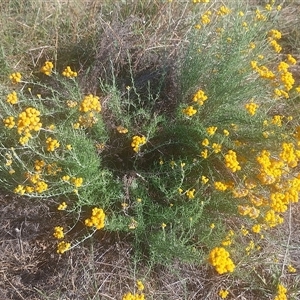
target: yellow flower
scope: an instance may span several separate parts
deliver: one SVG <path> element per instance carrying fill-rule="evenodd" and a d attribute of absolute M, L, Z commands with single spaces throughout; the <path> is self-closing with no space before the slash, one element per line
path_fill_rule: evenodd
<path fill-rule="evenodd" d="M 297 271 L 290 263 L 288 266 L 288 272 L 291 273 L 295 273 Z"/>
<path fill-rule="evenodd" d="M 195 189 L 190 190 L 186 191 L 186 194 L 189 199 L 193 199 L 195 196 L 194 197 Z"/>
<path fill-rule="evenodd" d="M 210 226 L 211 229 L 214 229 L 215 228 L 215 224 L 213 223 L 211 223 Z"/>
<path fill-rule="evenodd" d="M 207 133 L 212 136 L 213 135 L 214 135 L 217 129 L 217 127 L 213 126 L 206 128 Z"/>
<path fill-rule="evenodd" d="M 248 103 L 245 105 L 245 107 L 251 116 L 252 116 L 256 113 L 256 109 L 259 107 L 256 103 L 252 102 Z"/>
<path fill-rule="evenodd" d="M 40 72 L 41 72 L 48 76 L 51 75 L 52 70 L 54 66 L 52 62 L 48 61 L 46 61 L 44 65 L 41 67 Z"/>
<path fill-rule="evenodd" d="M 229 252 L 224 248 L 222 247 L 214 247 L 216 248 L 212 249 L 209 255 L 209 263 L 213 266 L 215 267 L 216 271 L 220 274 L 228 273 L 229 272 L 233 272 L 235 268 L 235 266 L 232 260 L 231 260 Z"/>
<path fill-rule="evenodd" d="M 71 245 L 71 244 L 64 241 L 63 241 L 59 243 L 58 244 L 57 249 L 57 253 L 62 254 L 70 249 Z"/>
<path fill-rule="evenodd" d="M 60 239 L 64 238 L 63 227 L 59 226 L 56 226 L 54 229 L 54 231 L 53 236 L 58 239 Z"/>
<path fill-rule="evenodd" d="M 139 152 L 141 146 L 145 144 L 146 142 L 146 137 L 144 136 L 133 136 L 131 146 L 135 152 Z"/>
<path fill-rule="evenodd" d="M 99 208 L 93 208 L 92 212 L 92 216 L 91 217 L 86 219 L 85 221 L 85 225 L 89 227 L 95 226 L 94 227 L 98 230 L 104 228 L 105 224 L 105 217 L 106 217 L 104 212 L 103 209 Z"/>
<path fill-rule="evenodd" d="M 60 143 L 55 139 L 50 138 L 52 137 L 48 137 L 46 141 L 47 147 L 47 151 L 52 152 L 60 146 Z"/>
<path fill-rule="evenodd" d="M 208 98 L 204 91 L 200 89 L 201 90 L 199 90 L 195 93 L 193 97 L 193 101 L 198 103 L 198 104 L 202 106 L 204 103 Z"/>
<path fill-rule="evenodd" d="M 79 177 L 78 178 L 74 177 L 72 178 L 71 179 L 71 183 L 77 188 L 81 186 L 82 186 L 83 182 L 83 178 Z"/>
<path fill-rule="evenodd" d="M 261 225 L 260 224 L 256 224 L 252 226 L 252 231 L 255 233 L 260 233 L 261 229 Z"/>
<path fill-rule="evenodd" d="M 9 77 L 13 84 L 19 83 L 21 81 L 22 75 L 18 72 L 14 72 L 16 73 L 12 73 Z"/>
<path fill-rule="evenodd" d="M 15 125 L 15 120 L 13 116 L 9 116 L 11 117 L 7 117 L 6 119 L 3 119 L 3 122 L 5 126 L 6 127 L 10 129 L 12 129 Z"/>
<path fill-rule="evenodd" d="M 6 101 L 11 104 L 13 105 L 17 103 L 18 103 L 18 97 L 16 92 L 14 90 L 13 92 L 7 95 L 7 99 Z"/>
<path fill-rule="evenodd" d="M 204 146 L 208 146 L 209 145 L 209 141 L 206 137 L 202 142 L 201 144 Z"/>
<path fill-rule="evenodd" d="M 218 294 L 222 299 L 228 298 L 227 297 L 229 293 L 228 290 L 225 290 L 221 289 Z"/>
<path fill-rule="evenodd" d="M 241 170 L 241 168 L 238 161 L 237 160 L 236 154 L 233 150 L 229 150 L 225 156 L 225 161 L 226 167 L 230 169 L 233 172 L 237 172 L 235 171 Z"/>
<path fill-rule="evenodd" d="M 229 134 L 230 134 L 228 130 L 224 129 L 223 132 L 223 133 L 225 136 L 229 136 Z"/>
<path fill-rule="evenodd" d="M 209 180 L 206 176 L 202 175 L 201 178 L 201 180 L 202 184 L 206 184 Z"/>
<path fill-rule="evenodd" d="M 67 206 L 66 202 L 63 202 L 59 204 L 57 208 L 59 210 L 64 210 L 68 207 Z"/>
<path fill-rule="evenodd" d="M 122 126 L 117 126 L 117 128 L 116 128 L 118 132 L 122 134 L 126 134 L 128 131 L 128 129 Z"/>
<path fill-rule="evenodd" d="M 77 77 L 77 72 L 73 71 L 72 71 L 70 66 L 67 66 L 62 73 L 62 75 L 68 78 L 75 77 Z"/>
<path fill-rule="evenodd" d="M 222 146 L 221 144 L 214 143 L 213 142 L 212 147 L 215 153 L 217 153 L 221 152 Z"/>
<path fill-rule="evenodd" d="M 167 226 L 165 223 L 162 223 L 161 226 L 162 230 L 163 229 Z"/>
<path fill-rule="evenodd" d="M 190 117 L 197 113 L 197 110 L 192 107 L 194 106 L 189 106 L 181 111 L 183 112 L 183 113 L 189 117 Z"/>
<path fill-rule="evenodd" d="M 144 286 L 141 280 L 137 280 L 136 285 L 137 283 L 137 288 L 139 291 L 143 291 L 144 290 Z"/>
<path fill-rule="evenodd" d="M 99 99 L 100 98 L 91 94 L 90 94 L 86 96 L 85 96 L 80 105 L 79 111 L 85 113 L 91 111 L 100 112 L 101 110 L 101 105 Z"/>

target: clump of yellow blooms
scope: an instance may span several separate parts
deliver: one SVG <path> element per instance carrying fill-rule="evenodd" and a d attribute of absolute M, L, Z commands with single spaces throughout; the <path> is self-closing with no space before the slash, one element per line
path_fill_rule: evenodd
<path fill-rule="evenodd" d="M 245 107 L 250 115 L 252 116 L 255 115 L 256 111 L 259 106 L 259 105 L 253 102 L 249 102 L 251 103 L 247 103 L 245 106 Z"/>
<path fill-rule="evenodd" d="M 141 146 L 145 144 L 146 142 L 146 137 L 144 136 L 134 136 L 133 135 L 132 140 L 131 146 L 135 152 L 139 152 Z"/>
<path fill-rule="evenodd" d="M 13 92 L 7 95 L 7 99 L 6 101 L 11 104 L 13 105 L 18 103 L 18 97 L 16 92 L 14 90 Z"/>
<path fill-rule="evenodd" d="M 211 126 L 207 128 L 206 129 L 207 133 L 211 136 L 214 135 L 217 129 L 217 127 L 215 126 Z"/>
<path fill-rule="evenodd" d="M 117 126 L 117 128 L 116 128 L 119 133 L 124 134 L 128 133 L 128 129 L 120 125 L 121 126 Z"/>
<path fill-rule="evenodd" d="M 76 73 L 78 72 L 72 71 L 70 66 L 67 66 L 62 73 L 62 75 L 69 78 L 76 77 L 77 77 L 78 74 Z"/>
<path fill-rule="evenodd" d="M 103 210 L 104 209 L 98 208 L 93 208 L 91 217 L 86 219 L 85 221 L 85 225 L 89 227 L 93 227 L 93 226 L 98 230 L 104 228 L 105 224 L 105 214 Z"/>
<path fill-rule="evenodd" d="M 189 117 L 190 117 L 197 113 L 197 112 L 196 108 L 195 110 L 193 106 L 189 106 L 182 110 L 183 113 Z"/>
<path fill-rule="evenodd" d="M 230 291 L 221 289 L 218 294 L 222 299 L 226 299 L 229 293 L 229 292 Z"/>
<path fill-rule="evenodd" d="M 19 143 L 23 145 L 27 143 L 32 136 L 30 132 L 31 131 L 38 131 L 42 128 L 42 123 L 40 121 L 40 113 L 37 109 L 30 107 L 29 107 L 19 114 L 17 124 L 17 131 L 19 135 L 24 135 L 19 139 Z"/>
<path fill-rule="evenodd" d="M 287 300 L 287 295 L 286 297 L 287 290 L 280 282 L 277 287 L 277 294 L 274 299 L 275 300 Z"/>
<path fill-rule="evenodd" d="M 216 271 L 220 274 L 228 273 L 229 272 L 233 272 L 235 268 L 235 266 L 232 260 L 231 260 L 229 252 L 224 248 L 222 247 L 216 247 L 211 250 L 211 251 L 209 255 L 209 263 L 213 266 L 215 267 Z"/>
<path fill-rule="evenodd" d="M 15 120 L 13 116 L 10 116 L 8 117 L 4 119 L 3 118 L 3 122 L 5 126 L 6 127 L 10 129 L 12 129 L 15 125 Z"/>
<path fill-rule="evenodd" d="M 189 199 L 193 199 L 195 197 L 194 192 L 195 194 L 195 189 L 191 189 L 191 190 L 186 191 L 186 195 L 188 198 Z"/>
<path fill-rule="evenodd" d="M 84 113 L 91 111 L 100 112 L 101 110 L 101 105 L 99 99 L 100 98 L 91 94 L 90 94 L 86 96 L 85 96 L 80 105 L 79 111 L 82 112 L 86 112 Z"/>
<path fill-rule="evenodd" d="M 54 66 L 52 62 L 50 61 L 46 61 L 42 67 L 41 66 L 40 72 L 46 74 L 44 75 L 50 76 L 52 72 Z"/>
<path fill-rule="evenodd" d="M 237 172 L 235 171 L 241 170 L 241 168 L 238 161 L 237 160 L 236 152 L 232 150 L 229 150 L 225 156 L 225 161 L 226 167 L 227 167 L 233 172 Z"/>
<path fill-rule="evenodd" d="M 13 84 L 19 83 L 21 81 L 22 77 L 22 75 L 18 72 L 14 72 L 16 73 L 12 73 L 9 77 Z"/>
<path fill-rule="evenodd" d="M 198 104 L 202 106 L 204 103 L 208 98 L 208 97 L 203 90 L 199 89 L 201 90 L 199 90 L 195 93 L 193 97 L 193 101 L 198 103 Z"/>
<path fill-rule="evenodd" d="M 210 17 L 211 15 L 211 11 L 207 11 L 206 13 L 201 16 L 201 23 L 204 25 L 206 25 L 210 23 L 211 21 Z"/>
<path fill-rule="evenodd" d="M 214 184 L 215 189 L 219 191 L 226 191 L 228 187 L 228 185 L 219 181 L 215 181 Z"/>
<path fill-rule="evenodd" d="M 220 16 L 224 16 L 232 12 L 231 11 L 228 7 L 227 7 L 223 5 L 224 6 L 221 6 L 217 12 L 217 15 Z"/>
<path fill-rule="evenodd" d="M 83 182 L 83 178 L 79 177 L 74 177 L 72 178 L 71 179 L 71 183 L 77 188 L 81 186 L 82 186 Z M 67 181 L 71 178 L 68 179 L 68 177 L 66 177 L 64 178 L 68 180 L 64 180 Z"/>
<path fill-rule="evenodd" d="M 60 239 L 64 238 L 64 236 L 63 227 L 59 226 L 57 226 L 54 228 L 54 232 L 53 235 L 56 239 Z"/>
<path fill-rule="evenodd" d="M 47 151 L 52 152 L 56 150 L 58 147 L 59 149 L 60 143 L 55 139 L 51 139 L 53 138 L 49 137 L 46 140 L 47 147 Z"/>
<path fill-rule="evenodd" d="M 71 245 L 70 243 L 63 241 L 59 243 L 58 242 L 57 249 L 57 253 L 62 254 L 70 249 Z"/>
<path fill-rule="evenodd" d="M 63 202 L 59 204 L 57 208 L 57 210 L 64 210 L 68 207 L 67 206 L 66 202 Z"/>
<path fill-rule="evenodd" d="M 126 293 L 124 296 L 123 294 L 122 300 L 145 300 L 145 295 L 143 293 L 139 294 L 133 294 L 130 292 Z"/>

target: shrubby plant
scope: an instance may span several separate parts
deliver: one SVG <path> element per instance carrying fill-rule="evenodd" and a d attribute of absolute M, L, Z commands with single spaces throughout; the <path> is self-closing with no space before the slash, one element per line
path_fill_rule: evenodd
<path fill-rule="evenodd" d="M 136 259 L 147 258 L 151 264 L 172 262 L 176 260 L 210 264 L 219 275 L 241 271 L 247 266 L 246 258 L 262 249 L 265 235 L 272 228 L 284 222 L 284 214 L 292 204 L 297 202 L 300 189 L 300 176 L 296 169 L 299 160 L 300 126 L 294 118 L 294 110 L 300 89 L 289 69 L 297 60 L 291 55 L 280 55 L 280 32 L 273 27 L 281 7 L 270 3 L 263 10 L 245 11 L 235 1 L 226 6 L 217 2 L 211 5 L 208 1 L 194 1 L 194 27 L 187 38 L 189 42 L 176 61 L 176 77 L 179 87 L 178 101 L 174 111 L 164 111 L 157 108 L 164 87 L 163 83 L 167 74 L 161 74 L 161 86 L 152 86 L 150 79 L 145 92 L 138 89 L 133 73 L 130 69 L 131 82 L 123 92 L 114 80 L 107 82 L 101 77 L 98 95 L 83 93 L 77 79 L 78 73 L 69 66 L 62 66 L 63 73 L 57 73 L 53 62 L 49 60 L 40 68 L 41 77 L 28 79 L 21 71 L 12 73 L 2 93 L 6 95 L 1 103 L 1 182 L 3 187 L 15 194 L 45 201 L 55 199 L 58 210 L 74 213 L 86 228 L 86 234 L 74 241 L 69 234 L 69 229 L 57 224 L 52 237 L 58 240 L 57 251 L 60 255 L 75 247 L 99 230 L 110 232 L 126 233 L 131 237 Z M 122 299 L 144 299 L 144 294 L 133 295 L 129 292 Z M 287 292 L 278 280 L 278 296 Z M 239 227 L 231 228 L 229 224 L 232 219 L 238 220 Z M 224 299 L 230 292 L 222 289 L 218 295 Z"/>

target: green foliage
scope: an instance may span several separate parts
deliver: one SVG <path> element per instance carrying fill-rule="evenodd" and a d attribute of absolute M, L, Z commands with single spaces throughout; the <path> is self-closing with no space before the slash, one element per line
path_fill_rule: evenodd
<path fill-rule="evenodd" d="M 296 195 L 300 190 L 300 185 L 294 170 L 298 163 L 299 153 L 297 149 L 299 134 L 296 123 L 292 122 L 293 106 L 285 103 L 283 95 L 274 100 L 274 86 L 288 94 L 289 98 L 296 99 L 297 93 L 287 68 L 281 71 L 278 55 L 270 45 L 270 31 L 277 12 L 250 12 L 245 16 L 239 13 L 240 8 L 233 5 L 230 12 L 215 2 L 214 10 L 199 9 L 190 20 L 201 20 L 187 36 L 187 44 L 176 58 L 176 71 L 170 72 L 166 66 L 147 69 L 139 77 L 132 66 L 136 63 L 128 50 L 126 63 L 129 67 L 127 86 L 122 86 L 112 63 L 112 75 L 98 79 L 97 96 L 85 92 L 86 86 L 72 75 L 59 75 L 65 67 L 58 58 L 56 67 L 51 66 L 48 75 L 44 68 L 33 70 L 34 76 L 19 81 L 16 73 L 1 87 L 1 116 L 3 123 L 0 128 L 0 172 L 2 187 L 13 193 L 45 201 L 49 198 L 68 203 L 67 211 L 79 216 L 79 220 L 88 227 L 95 227 L 93 231 L 77 242 L 75 246 L 94 234 L 105 212 L 105 230 L 127 235 L 139 259 L 148 259 L 151 264 L 167 264 L 176 259 L 186 262 L 204 263 L 212 248 L 232 247 L 234 232 L 225 227 L 237 218 L 242 225 L 244 217 L 249 230 L 256 226 L 252 233 L 253 237 L 263 228 L 268 229 L 280 224 L 288 205 L 298 200 Z M 165 97 L 174 91 L 167 83 L 170 76 L 179 85 L 177 99 L 166 111 L 159 106 L 167 104 Z M 70 33 L 72 26 L 68 22 L 57 24 L 56 28 Z M 136 4 L 133 9 L 143 12 L 149 8 L 150 2 Z M 120 6 L 118 13 L 126 19 L 128 15 L 127 6 Z M 224 265 L 216 271 L 221 274 L 234 271 Z M 17 90 L 17 99 L 9 100 L 8 95 Z M 150 13 L 157 16 L 158 6 L 154 5 Z M 92 210 L 92 217 L 87 219 L 86 215 L 95 207 L 105 211 Z M 237 261 L 245 254 L 234 251 Z M 220 260 L 210 257 L 209 262 L 213 265 Z M 230 257 L 221 257 L 221 261 L 230 262 Z M 62 253 L 71 247 L 65 244 Z M 15 2 L 14 9 L 20 9 Z M 243 235 L 237 232 L 238 239 Z M 204 21 L 204 16 L 211 21 Z"/>

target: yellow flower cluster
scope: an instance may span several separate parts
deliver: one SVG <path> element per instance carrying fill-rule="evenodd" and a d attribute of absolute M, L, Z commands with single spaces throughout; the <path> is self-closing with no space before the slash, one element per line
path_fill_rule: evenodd
<path fill-rule="evenodd" d="M 288 299 L 286 295 L 287 291 L 287 290 L 283 285 L 279 283 L 277 287 L 277 294 L 274 299 L 275 300 L 286 300 Z"/>
<path fill-rule="evenodd" d="M 69 78 L 76 77 L 77 77 L 78 74 L 76 73 L 78 72 L 72 71 L 70 66 L 67 66 L 62 73 L 62 75 Z"/>
<path fill-rule="evenodd" d="M 267 18 L 263 13 L 262 14 L 258 8 L 255 12 L 255 20 L 260 21 L 266 21 L 267 19 Z"/>
<path fill-rule="evenodd" d="M 42 170 L 45 166 L 46 165 L 45 161 L 41 160 L 36 160 L 34 164 L 34 168 L 38 173 L 42 171 Z"/>
<path fill-rule="evenodd" d="M 63 202 L 59 204 L 57 208 L 57 210 L 64 210 L 68 207 L 67 206 L 66 202 Z"/>
<path fill-rule="evenodd" d="M 237 160 L 236 152 L 232 150 L 229 150 L 225 156 L 225 163 L 226 167 L 230 169 L 233 172 L 237 172 L 235 171 L 241 170 L 241 168 L 238 161 Z"/>
<path fill-rule="evenodd" d="M 253 70 L 254 70 L 263 78 L 272 80 L 276 77 L 274 73 L 265 66 L 258 66 L 258 62 L 256 61 L 251 61 L 250 63 Z"/>
<path fill-rule="evenodd" d="M 197 113 L 197 112 L 196 108 L 195 110 L 193 106 L 189 106 L 181 111 L 183 112 L 183 113 L 189 117 L 190 117 Z"/>
<path fill-rule="evenodd" d="M 59 149 L 60 143 L 55 139 L 51 139 L 53 138 L 49 137 L 46 140 L 47 147 L 47 151 L 52 152 L 56 150 L 58 147 Z"/>
<path fill-rule="evenodd" d="M 12 73 L 9 77 L 13 84 L 19 83 L 21 81 L 22 77 L 22 75 L 18 72 L 14 72 L 16 73 Z"/>
<path fill-rule="evenodd" d="M 38 131 L 42 128 L 42 123 L 40 123 L 40 112 L 36 109 L 31 107 L 27 107 L 25 111 L 21 112 L 18 117 L 17 126 L 17 131 L 19 135 L 24 135 L 19 139 L 19 143 L 23 145 L 27 143 L 32 136 L 30 132 L 31 131 Z"/>
<path fill-rule="evenodd" d="M 211 127 L 206 128 L 207 133 L 211 136 L 214 135 L 217 129 L 217 127 L 213 126 L 209 126 Z"/>
<path fill-rule="evenodd" d="M 264 222 L 270 227 L 274 227 L 278 225 L 283 223 L 284 219 L 282 217 L 275 213 L 276 212 L 272 209 L 268 210 L 270 211 L 267 211 L 264 217 Z"/>
<path fill-rule="evenodd" d="M 250 115 L 253 116 L 256 112 L 256 111 L 259 106 L 259 105 L 253 102 L 249 102 L 251 103 L 247 103 L 245 106 L 245 107 Z"/>
<path fill-rule="evenodd" d="M 57 249 L 57 253 L 62 254 L 70 249 L 71 245 L 70 243 L 63 241 L 59 243 L 58 244 Z"/>
<path fill-rule="evenodd" d="M 104 209 L 98 208 L 93 208 L 92 212 L 92 216 L 91 217 L 86 219 L 85 221 L 85 225 L 89 227 L 95 226 L 94 227 L 99 230 L 103 228 L 104 228 L 105 224 L 105 214 L 103 210 Z"/>
<path fill-rule="evenodd" d="M 78 178 L 74 177 L 72 178 L 71 179 L 71 183 L 77 188 L 81 186 L 82 186 L 83 182 L 83 178 L 79 177 Z"/>
<path fill-rule="evenodd" d="M 17 103 L 18 103 L 18 97 L 16 92 L 14 90 L 13 92 L 7 95 L 7 99 L 6 101 L 11 104 L 13 105 Z"/>
<path fill-rule="evenodd" d="M 141 146 L 145 144 L 146 142 L 146 137 L 144 136 L 133 136 L 131 146 L 135 152 L 139 152 Z"/>
<path fill-rule="evenodd" d="M 80 128 L 80 126 L 84 127 L 85 128 L 91 127 L 95 124 L 96 124 L 98 120 L 95 116 L 95 113 L 99 113 L 101 110 L 101 105 L 98 97 L 91 94 L 87 95 L 87 97 L 86 95 L 80 104 L 79 111 L 85 113 L 85 115 L 80 115 L 78 121 L 78 123 L 73 124 L 73 128 L 76 129 Z"/>
<path fill-rule="evenodd" d="M 202 106 L 204 103 L 208 98 L 208 97 L 203 90 L 199 89 L 201 90 L 199 90 L 195 93 L 193 97 L 193 101 L 198 103 L 198 104 Z"/>
<path fill-rule="evenodd" d="M 260 214 L 260 210 L 254 207 L 255 206 L 243 205 L 238 205 L 238 211 L 240 215 L 244 216 L 248 216 L 252 219 L 254 219 L 258 218 L 259 214 Z"/>
<path fill-rule="evenodd" d="M 256 159 L 260 166 L 260 172 L 257 177 L 258 177 L 262 184 L 271 184 L 279 180 L 281 176 L 283 171 L 284 163 L 281 161 L 273 159 L 272 161 L 270 158 L 270 152 L 266 150 L 263 150 L 260 155 L 258 155 Z"/>
<path fill-rule="evenodd" d="M 15 120 L 13 116 L 10 116 L 8 117 L 4 119 L 3 118 L 3 122 L 5 126 L 6 127 L 10 129 L 12 129 L 15 125 Z"/>
<path fill-rule="evenodd" d="M 219 181 L 215 181 L 217 182 L 214 182 L 214 186 L 216 190 L 221 191 L 226 191 L 228 187 L 228 185 Z"/>
<path fill-rule="evenodd" d="M 101 105 L 99 99 L 100 98 L 91 94 L 90 94 L 86 96 L 85 96 L 80 105 L 79 111 L 82 112 L 86 112 L 84 113 L 91 111 L 100 112 L 101 110 Z"/>
<path fill-rule="evenodd" d="M 280 158 L 290 167 L 293 168 L 297 166 L 298 162 L 298 158 L 300 155 L 299 150 L 296 150 L 293 143 L 282 143 L 282 150 L 280 154 Z"/>
<path fill-rule="evenodd" d="M 128 133 L 128 129 L 122 126 L 117 126 L 117 128 L 116 128 L 119 133 L 124 134 Z"/>
<path fill-rule="evenodd" d="M 226 299 L 229 293 L 229 292 L 230 291 L 221 289 L 218 294 L 222 299 Z"/>
<path fill-rule="evenodd" d="M 207 11 L 206 13 L 201 16 L 201 23 L 204 25 L 206 25 L 210 23 L 211 21 L 210 17 L 211 15 L 211 11 Z"/>
<path fill-rule="evenodd" d="M 57 226 L 54 228 L 54 232 L 53 235 L 56 239 L 60 239 L 64 238 L 64 236 L 63 227 L 59 226 Z"/>
<path fill-rule="evenodd" d="M 229 272 L 233 272 L 235 268 L 235 266 L 232 260 L 231 260 L 229 252 L 224 248 L 222 247 L 214 247 L 216 248 L 212 249 L 209 255 L 209 263 L 213 266 L 215 267 L 216 271 L 220 274 L 228 273 Z"/>
<path fill-rule="evenodd" d="M 221 6 L 217 12 L 217 15 L 222 16 L 224 16 L 232 12 L 231 11 L 228 7 L 227 7 L 223 5 L 224 6 Z"/>
<path fill-rule="evenodd" d="M 189 199 L 193 199 L 195 197 L 194 192 L 195 194 L 195 189 L 191 189 L 191 190 L 186 191 L 186 195 L 188 198 Z"/>
<path fill-rule="evenodd" d="M 42 67 L 41 66 L 40 72 L 48 76 L 50 76 L 52 72 L 52 70 L 54 66 L 52 62 L 50 61 L 46 61 Z"/>
<path fill-rule="evenodd" d="M 145 295 L 143 293 L 139 294 L 133 294 L 130 292 L 126 293 L 124 296 L 123 294 L 122 300 L 145 300 Z"/>

